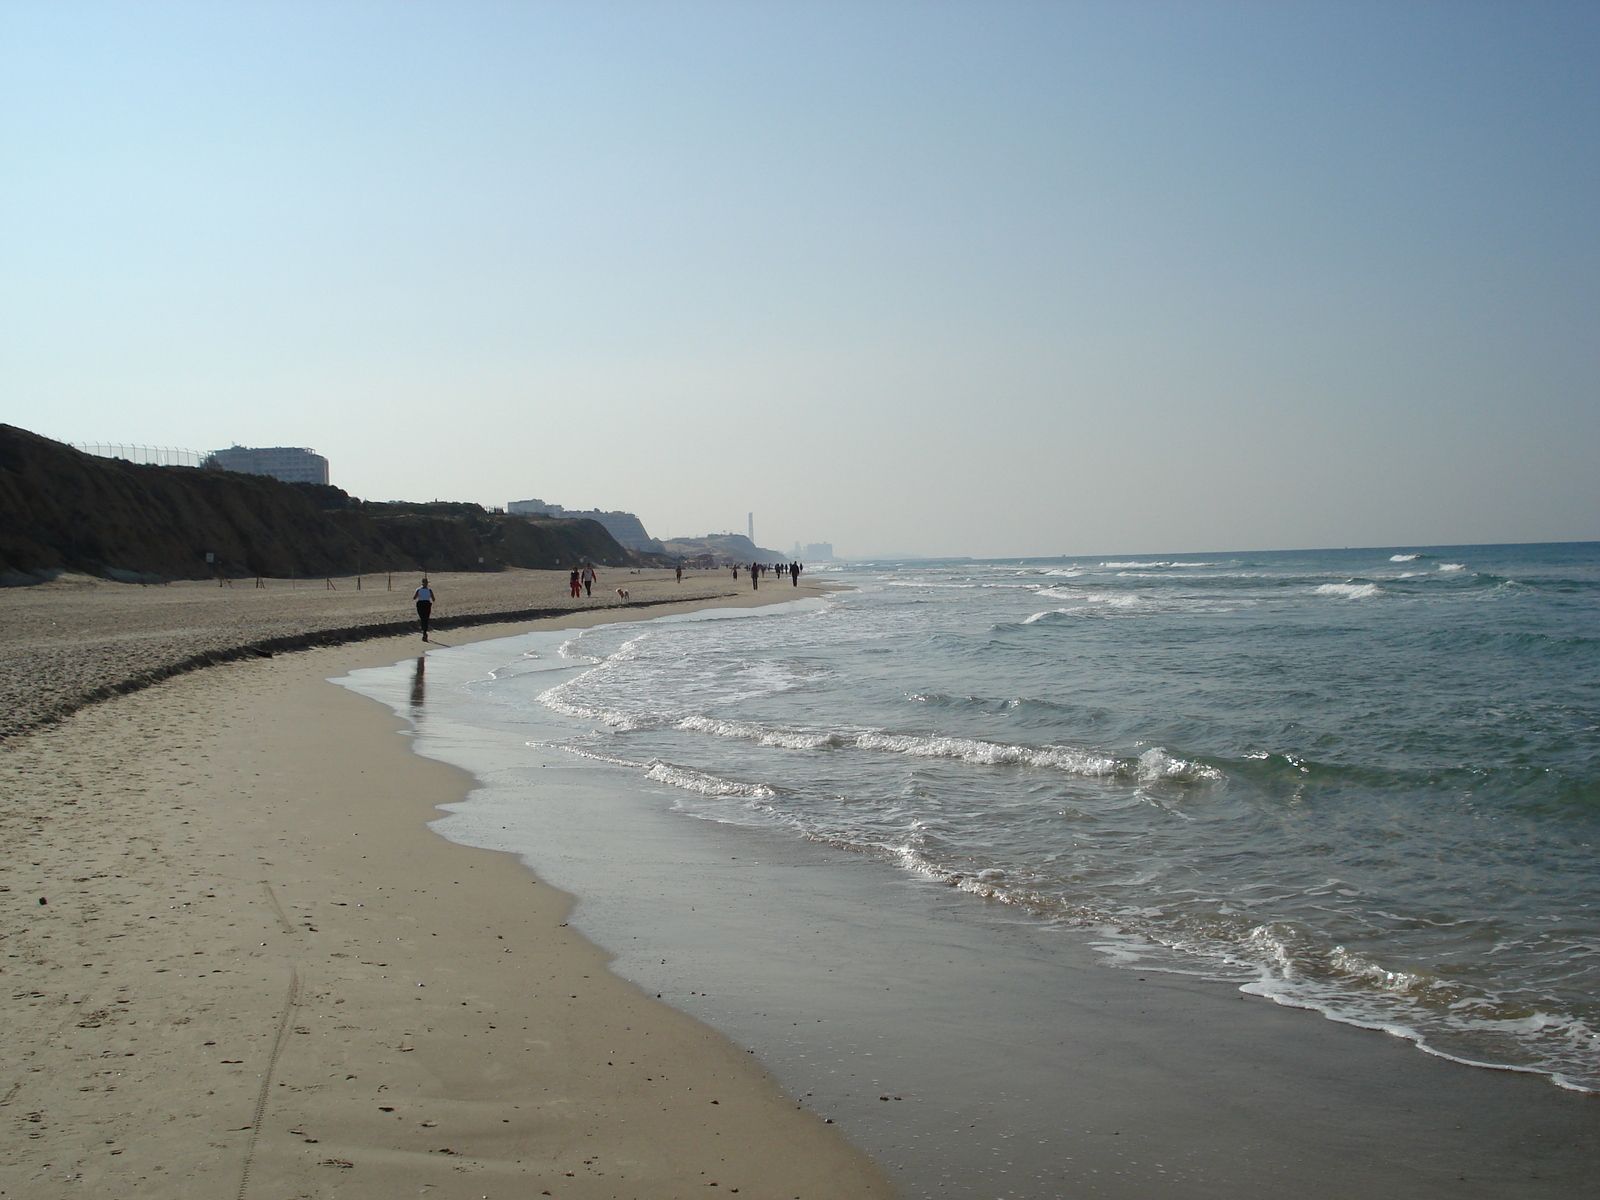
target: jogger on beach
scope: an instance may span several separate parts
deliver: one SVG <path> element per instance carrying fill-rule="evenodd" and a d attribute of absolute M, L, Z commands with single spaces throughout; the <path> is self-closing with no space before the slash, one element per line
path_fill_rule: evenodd
<path fill-rule="evenodd" d="M 428 641 L 432 606 L 435 598 L 435 594 L 429 583 L 428 577 L 424 577 L 414 596 L 423 641 Z"/>

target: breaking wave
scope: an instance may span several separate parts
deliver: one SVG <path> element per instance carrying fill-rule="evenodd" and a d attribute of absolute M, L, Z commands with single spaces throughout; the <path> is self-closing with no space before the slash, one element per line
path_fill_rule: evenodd
<path fill-rule="evenodd" d="M 1318 585 L 1314 590 L 1316 594 L 1342 597 L 1348 599 L 1366 599 L 1377 595 L 1381 592 L 1377 584 L 1370 583 L 1360 584 L 1346 583 Z"/>

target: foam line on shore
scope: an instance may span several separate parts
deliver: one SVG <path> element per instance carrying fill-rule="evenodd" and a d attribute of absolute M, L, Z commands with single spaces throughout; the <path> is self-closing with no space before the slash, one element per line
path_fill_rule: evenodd
<path fill-rule="evenodd" d="M 391 621 L 337 627 L 299 634 L 242 642 L 236 646 L 204 650 L 95 688 L 30 718 L 28 722 L 0 731 L 0 741 L 58 721 L 94 703 L 139 691 L 175 677 L 206 668 L 253 658 L 271 658 L 281 653 L 349 644 L 381 638 L 411 635 L 416 618 L 397 618 Z M 468 614 L 433 619 L 431 626 L 445 630 L 496 624 L 517 624 L 571 616 L 575 609 L 539 608 Z M 665 598 L 632 601 L 579 612 L 609 613 L 624 610 L 694 602 Z"/>

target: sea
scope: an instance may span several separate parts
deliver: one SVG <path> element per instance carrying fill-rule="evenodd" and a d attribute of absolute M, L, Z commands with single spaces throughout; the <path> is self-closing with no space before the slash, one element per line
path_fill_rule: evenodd
<path fill-rule="evenodd" d="M 489 786 L 441 831 L 488 845 L 562 764 L 599 770 L 684 839 L 736 826 L 767 846 L 826 847 L 834 861 L 932 886 L 908 891 L 912 903 L 966 904 L 1036 930 L 1071 931 L 1107 970 L 1184 976 L 1405 1039 L 1424 1052 L 1470 1064 L 1542 1075 L 1559 1088 L 1600 1092 L 1600 542 L 831 564 L 809 571 L 841 590 L 801 602 L 535 634 L 445 651 L 371 675 L 364 686 L 420 720 L 422 684 L 435 737 L 460 747 L 494 734 L 494 764 L 465 755 Z"/>

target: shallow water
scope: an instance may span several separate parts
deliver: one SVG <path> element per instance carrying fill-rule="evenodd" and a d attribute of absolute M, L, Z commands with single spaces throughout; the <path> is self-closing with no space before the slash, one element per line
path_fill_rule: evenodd
<path fill-rule="evenodd" d="M 529 751 L 611 764 L 670 794 L 679 813 L 841 847 L 1012 905 L 1020 918 L 1090 930 L 1108 965 L 1190 973 L 1413 1039 L 1428 1050 L 1470 1062 L 1541 1072 L 1567 1087 L 1600 1089 L 1600 923 L 1595 846 L 1600 828 L 1600 545 L 1567 545 L 1203 555 L 1133 559 L 874 564 L 831 574 L 857 589 L 784 611 L 609 626 L 560 639 L 544 634 L 461 688 L 479 716 L 528 733 Z"/>

